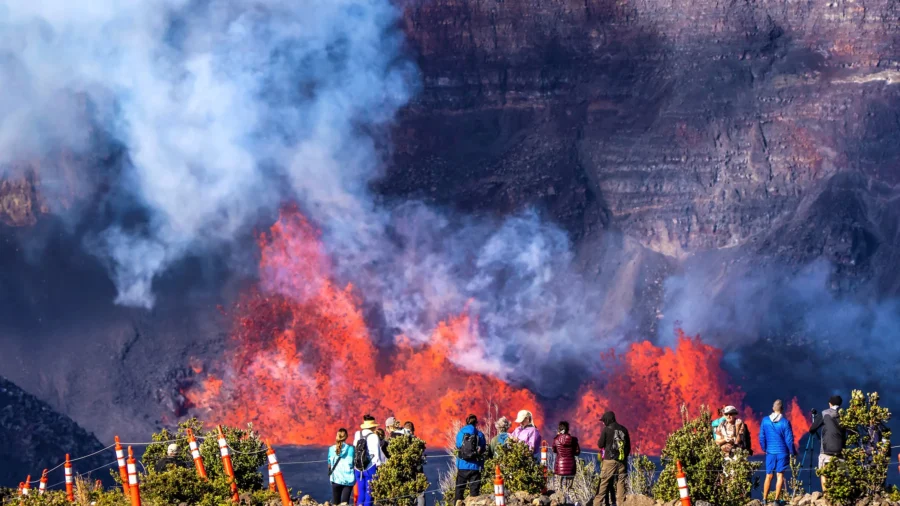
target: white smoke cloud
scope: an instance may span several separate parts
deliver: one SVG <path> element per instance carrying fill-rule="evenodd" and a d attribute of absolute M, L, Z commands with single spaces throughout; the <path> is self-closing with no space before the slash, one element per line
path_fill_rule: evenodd
<path fill-rule="evenodd" d="M 92 244 L 94 250 L 108 257 L 122 304 L 151 307 L 153 278 L 189 252 L 198 252 L 228 241 L 263 211 L 277 207 L 283 197 L 299 196 L 318 220 L 364 218 L 365 204 L 356 199 L 377 168 L 373 143 L 359 128 L 384 122 L 409 98 L 410 66 L 398 60 L 401 39 L 394 28 L 398 13 L 387 0 L 280 1 L 224 0 L 202 1 L 172 0 L 97 1 L 77 8 L 67 1 L 16 2 L 5 2 L 0 15 L 0 78 L 8 88 L 0 102 L 0 164 L 39 155 L 55 149 L 88 150 L 89 133 L 97 122 L 126 146 L 130 160 L 126 170 L 124 191 L 149 212 L 148 222 L 140 227 L 115 226 Z M 101 111 L 115 110 L 115 115 L 87 114 L 81 96 Z"/>
<path fill-rule="evenodd" d="M 403 56 L 397 9 L 387 0 L 271 1 L 235 0 L 98 0 L 77 7 L 67 0 L 7 1 L 0 16 L 0 81 L 12 83 L 13 92 L 0 101 L 0 155 L 10 161 L 62 148 L 80 152 L 92 150 L 89 133 L 99 126 L 123 145 L 128 156 L 116 195 L 146 218 L 120 221 L 89 242 L 88 248 L 106 262 L 118 289 L 118 304 L 153 307 L 153 281 L 181 258 L 217 250 L 287 200 L 295 200 L 322 230 L 324 244 L 336 263 L 338 275 L 359 285 L 364 296 L 382 306 L 387 326 L 424 343 L 439 322 L 467 310 L 477 321 L 478 345 L 457 350 L 456 361 L 468 368 L 515 380 L 556 359 L 570 360 L 574 348 L 585 365 L 618 342 L 616 323 L 599 321 L 603 292 L 584 283 L 574 267 L 570 244 L 564 232 L 530 213 L 501 222 L 453 217 L 416 203 L 389 209 L 376 205 L 367 186 L 381 171 L 380 155 L 371 132 L 390 121 L 415 90 L 415 68 Z M 78 107 L 85 96 L 92 108 Z"/>

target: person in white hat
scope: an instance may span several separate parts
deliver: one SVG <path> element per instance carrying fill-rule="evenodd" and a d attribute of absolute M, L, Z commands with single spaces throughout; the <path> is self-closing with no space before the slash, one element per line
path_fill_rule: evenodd
<path fill-rule="evenodd" d="M 732 456 L 735 449 L 739 448 L 743 449 L 743 433 L 746 429 L 742 420 L 737 418 L 738 410 L 733 406 L 726 406 L 723 410 L 723 415 L 726 420 L 716 427 L 715 441 L 728 459 Z"/>
<path fill-rule="evenodd" d="M 516 418 L 516 422 L 520 425 L 509 435 L 513 439 L 524 442 L 529 446 L 534 454 L 539 457 L 542 440 L 539 430 L 535 427 L 532 413 L 527 410 L 520 410 Z"/>
<path fill-rule="evenodd" d="M 178 457 L 178 445 L 174 443 L 168 445 L 167 449 L 166 456 L 159 459 L 154 466 L 154 472 L 161 473 L 167 471 L 170 466 L 179 467 L 187 467 L 187 463 Z"/>

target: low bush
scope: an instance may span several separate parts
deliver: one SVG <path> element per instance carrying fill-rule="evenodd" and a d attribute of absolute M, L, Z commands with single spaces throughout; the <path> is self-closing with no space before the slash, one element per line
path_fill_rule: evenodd
<path fill-rule="evenodd" d="M 423 470 L 425 459 L 425 442 L 413 436 L 396 436 L 389 439 L 388 450 L 389 458 L 379 469 L 372 483 L 373 491 L 373 496 L 379 504 L 386 504 L 404 506 L 415 504 L 417 496 L 425 492 L 430 487 Z"/>

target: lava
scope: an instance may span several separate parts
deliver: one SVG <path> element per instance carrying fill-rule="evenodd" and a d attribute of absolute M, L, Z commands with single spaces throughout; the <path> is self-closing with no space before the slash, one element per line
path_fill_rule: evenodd
<path fill-rule="evenodd" d="M 415 422 L 418 435 L 432 444 L 443 444 L 450 425 L 470 413 L 485 413 L 493 407 L 510 417 L 520 409 L 530 409 L 548 437 L 557 419 L 546 419 L 544 407 L 532 392 L 487 374 L 472 372 L 461 366 L 471 353 L 482 353 L 476 314 L 447 315 L 424 344 L 400 335 L 390 350 L 377 350 L 370 336 L 355 287 L 337 285 L 331 274 L 331 264 L 315 228 L 294 208 L 287 208 L 267 233 L 260 234 L 260 285 L 246 293 L 231 313 L 235 325 L 222 362 L 204 365 L 191 361 L 199 382 L 183 392 L 197 414 L 217 423 L 240 425 L 249 422 L 278 444 L 328 444 L 339 427 L 354 428 L 366 412 L 382 420 L 389 415 Z M 599 435 L 599 416 L 607 409 L 616 410 L 619 420 L 631 429 L 635 448 L 647 454 L 659 454 L 668 433 L 681 422 L 680 406 L 686 403 L 694 413 L 701 406 L 742 405 L 744 394 L 732 386 L 721 366 L 722 351 L 678 330 L 677 345 L 672 349 L 658 347 L 649 342 L 634 343 L 620 356 L 613 354 L 597 358 L 605 362 L 605 376 L 581 387 L 572 409 L 555 409 L 553 413 L 569 420 L 590 447 Z M 794 399 L 788 415 L 800 435 L 804 418 Z M 744 416 L 756 440 L 757 416 L 747 407 Z"/>

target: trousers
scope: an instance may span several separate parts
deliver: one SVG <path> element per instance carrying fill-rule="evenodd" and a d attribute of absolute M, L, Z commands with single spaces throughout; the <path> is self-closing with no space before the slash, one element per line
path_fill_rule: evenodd
<path fill-rule="evenodd" d="M 357 506 L 373 506 L 374 502 L 372 495 L 371 482 L 377 471 L 377 466 L 374 465 L 365 471 L 354 470 L 358 491 Z"/>
<path fill-rule="evenodd" d="M 625 502 L 626 492 L 627 470 L 625 463 L 613 460 L 603 460 L 601 464 L 600 480 L 598 494 L 604 500 L 615 486 L 615 497 L 617 506 L 623 506 Z"/>

